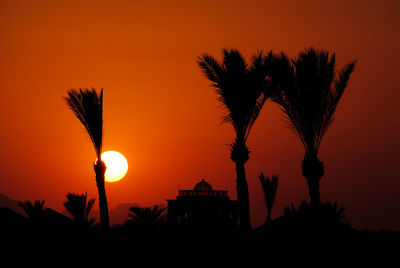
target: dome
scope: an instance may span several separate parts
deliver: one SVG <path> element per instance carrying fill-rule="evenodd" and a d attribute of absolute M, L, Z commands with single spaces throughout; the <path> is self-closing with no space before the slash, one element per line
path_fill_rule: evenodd
<path fill-rule="evenodd" d="M 194 188 L 195 191 L 211 191 L 213 190 L 211 185 L 203 179 L 202 180 L 202 181 L 196 184 Z"/>

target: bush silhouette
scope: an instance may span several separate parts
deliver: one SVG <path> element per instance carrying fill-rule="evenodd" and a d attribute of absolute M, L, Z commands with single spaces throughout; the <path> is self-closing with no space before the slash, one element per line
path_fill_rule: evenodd
<path fill-rule="evenodd" d="M 284 209 L 284 221 L 292 231 L 298 234 L 304 233 L 305 234 L 330 234 L 351 229 L 344 213 L 345 212 L 345 208 L 339 206 L 336 202 L 334 203 L 327 202 L 323 203 L 319 206 L 314 206 L 303 200 L 297 209 L 293 204 L 291 206 Z"/>

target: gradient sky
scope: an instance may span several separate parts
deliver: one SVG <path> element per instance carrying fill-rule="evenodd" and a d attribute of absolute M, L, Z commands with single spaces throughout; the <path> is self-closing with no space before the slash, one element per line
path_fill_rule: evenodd
<path fill-rule="evenodd" d="M 83 128 L 67 107 L 62 98 L 70 88 L 89 87 L 104 88 L 104 150 L 118 150 L 128 158 L 130 168 L 126 177 L 118 183 L 107 183 L 106 188 L 110 208 L 126 202 L 144 205 L 158 204 L 176 196 L 179 189 L 190 189 L 203 177 L 217 189 L 227 189 L 231 198 L 236 198 L 234 166 L 229 157 L 229 146 L 234 136 L 231 125 L 220 125 L 222 114 L 214 93 L 196 63 L 196 59 L 203 51 L 221 59 L 222 47 L 238 48 L 247 58 L 259 49 L 281 51 L 293 56 L 306 47 L 313 46 L 335 52 L 339 69 L 353 58 L 359 60 L 336 114 L 336 119 L 324 139 L 320 151 L 320 159 L 325 162 L 326 174 L 321 181 L 322 200 L 337 201 L 346 208 L 350 223 L 357 228 L 400 230 L 399 168 L 400 132 L 399 106 L 400 18 L 400 4 L 399 0 L 359 1 L 219 1 L 213 0 L 191 1 L 12 1 L 0 0 L 0 169 L 0 192 L 16 200 L 44 199 L 47 206 L 62 211 L 66 193 L 88 193 L 88 197 L 98 197 L 92 164 L 95 159 L 95 152 Z M 280 110 L 273 104 L 267 102 L 247 141 L 252 156 L 246 166 L 251 198 L 252 226 L 260 225 L 266 217 L 262 191 L 256 176 L 261 170 L 267 175 L 280 174 L 280 183 L 273 217 L 281 215 L 284 207 L 308 198 L 306 182 L 301 175 L 301 163 L 304 153 L 301 143 L 285 125 Z"/>

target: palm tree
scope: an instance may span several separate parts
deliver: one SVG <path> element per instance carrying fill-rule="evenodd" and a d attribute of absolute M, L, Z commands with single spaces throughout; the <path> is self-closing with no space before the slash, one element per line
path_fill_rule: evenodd
<path fill-rule="evenodd" d="M 76 223 L 81 226 L 87 228 L 85 227 L 90 228 L 96 220 L 92 218 L 89 219 L 89 215 L 95 201 L 95 199 L 91 199 L 87 202 L 87 193 L 85 194 L 80 195 L 78 194 L 70 193 L 66 195 L 68 201 L 64 202 L 64 206 L 66 209 L 71 215 Z"/>
<path fill-rule="evenodd" d="M 32 203 L 31 201 L 19 202 L 18 201 L 18 206 L 20 206 L 25 212 L 32 223 L 37 224 L 41 221 L 41 218 L 43 214 L 44 208 L 44 200 L 37 200 Z"/>
<path fill-rule="evenodd" d="M 265 201 L 267 210 L 267 222 L 271 222 L 271 211 L 273 207 L 275 201 L 278 185 L 279 176 L 272 176 L 272 178 L 267 177 L 266 178 L 262 172 L 261 172 L 259 176 L 260 183 L 261 183 L 264 194 Z"/>
<path fill-rule="evenodd" d="M 299 233 L 308 233 L 310 232 L 316 234 L 321 233 L 325 235 L 330 232 L 349 230 L 351 229 L 345 214 L 345 208 L 340 206 L 336 203 L 325 202 L 316 207 L 303 200 L 297 209 L 292 203 L 290 207 L 285 207 L 283 216 L 285 224 L 289 224 L 288 228 L 290 232 Z"/>
<path fill-rule="evenodd" d="M 132 213 L 127 214 L 130 219 L 129 222 L 134 224 L 142 229 L 151 231 L 158 230 L 162 225 L 166 221 L 166 217 L 165 213 L 167 208 L 156 205 L 152 207 L 145 207 L 145 208 L 138 206 L 133 206 L 128 209 Z"/>
<path fill-rule="evenodd" d="M 291 127 L 300 139 L 305 149 L 305 154 L 302 165 L 302 172 L 307 181 L 309 190 L 310 201 L 313 206 L 319 206 L 321 203 L 320 199 L 319 182 L 324 174 L 324 166 L 318 157 L 319 150 L 322 139 L 333 121 L 335 112 L 340 99 L 345 91 L 348 81 L 357 61 L 353 60 L 337 73 L 335 66 L 335 54 L 329 57 L 329 52 L 311 47 L 299 53 L 298 57 L 291 61 L 288 58 L 284 53 L 275 56 L 274 59 L 269 61 L 269 74 L 272 79 L 271 86 L 274 92 L 272 99 L 280 106 L 287 117 Z"/>
<path fill-rule="evenodd" d="M 247 64 L 240 52 L 234 49 L 223 49 L 223 60 L 221 64 L 212 56 L 205 54 L 198 58 L 198 64 L 207 78 L 211 81 L 211 85 L 215 90 L 218 95 L 218 99 L 226 111 L 223 121 L 223 123 L 228 122 L 232 125 L 235 131 L 236 137 L 234 141 L 231 145 L 231 160 L 236 164 L 236 181 L 237 197 L 239 205 L 239 211 L 240 227 L 242 232 L 248 232 L 251 230 L 250 219 L 248 186 L 245 173 L 245 163 L 248 161 L 250 152 L 246 144 L 250 131 L 262 108 L 268 97 L 266 86 L 266 72 L 263 61 L 264 57 L 261 51 L 252 56 L 250 64 Z"/>
<path fill-rule="evenodd" d="M 96 176 L 96 181 L 98 190 L 99 198 L 100 222 L 103 230 L 109 229 L 109 220 L 108 207 L 105 189 L 105 178 L 106 164 L 101 160 L 103 133 L 103 89 L 101 89 L 100 94 L 97 94 L 96 90 L 80 89 L 78 90 L 72 89 L 67 92 L 67 97 L 64 98 L 69 107 L 84 126 L 94 146 L 98 160 L 94 164 L 94 169 Z"/>

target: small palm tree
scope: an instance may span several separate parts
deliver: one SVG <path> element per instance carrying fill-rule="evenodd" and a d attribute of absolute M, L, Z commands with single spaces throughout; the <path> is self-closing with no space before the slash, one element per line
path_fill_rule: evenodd
<path fill-rule="evenodd" d="M 72 89 L 67 92 L 67 97 L 64 98 L 69 107 L 84 126 L 94 146 L 98 160 L 94 164 L 94 169 L 96 176 L 96 181 L 98 190 L 99 198 L 100 222 L 103 230 L 109 229 L 109 218 L 108 207 L 105 189 L 105 177 L 106 165 L 101 159 L 103 135 L 103 91 L 102 89 L 98 95 L 95 89 L 90 90 L 86 89 L 80 89 L 78 90 Z"/>
<path fill-rule="evenodd" d="M 166 208 L 156 205 L 152 207 L 147 207 L 133 206 L 128 209 L 132 213 L 127 214 L 130 219 L 129 221 L 139 227 L 146 230 L 157 230 L 165 223 L 166 217 Z"/>
<path fill-rule="evenodd" d="M 289 224 L 290 231 L 305 233 L 311 232 L 316 233 L 328 233 L 337 230 L 352 230 L 345 215 L 345 208 L 338 205 L 336 202 L 332 203 L 329 202 L 323 203 L 319 206 L 314 206 L 303 200 L 297 209 L 292 202 L 291 207 L 285 207 L 283 218 L 285 219 L 284 223 Z"/>
<path fill-rule="evenodd" d="M 81 195 L 72 193 L 66 194 L 67 200 L 68 201 L 64 202 L 64 206 L 66 209 L 71 215 L 76 223 L 81 226 L 87 228 L 85 227 L 90 228 L 93 224 L 95 221 L 95 219 L 89 217 L 90 212 L 95 202 L 95 199 L 91 199 L 87 202 L 87 193 Z"/>
<path fill-rule="evenodd" d="M 32 227 L 37 230 L 39 230 L 41 225 L 43 224 L 44 204 L 44 200 L 35 200 L 33 204 L 32 202 L 28 200 L 24 202 L 18 202 L 18 206 L 19 206 L 25 211 L 26 215 L 27 215 Z"/>
<path fill-rule="evenodd" d="M 267 177 L 266 178 L 262 172 L 261 172 L 259 176 L 259 178 L 264 194 L 265 201 L 267 210 L 267 222 L 271 222 L 271 211 L 273 207 L 276 197 L 277 190 L 279 177 L 277 176 L 272 176 L 272 178 Z"/>
<path fill-rule="evenodd" d="M 264 57 L 262 52 L 256 53 L 251 59 L 251 63 L 248 65 L 240 52 L 234 49 L 223 49 L 223 60 L 221 64 L 212 56 L 204 54 L 199 58 L 198 64 L 207 78 L 211 81 L 211 85 L 216 91 L 218 95 L 218 99 L 226 111 L 223 122 L 229 122 L 233 127 L 235 131 L 236 137 L 231 146 L 231 160 L 236 164 L 236 179 L 237 197 L 239 205 L 239 209 L 240 229 L 245 233 L 251 230 L 250 220 L 249 199 L 248 185 L 246 177 L 244 164 L 248 161 L 250 152 L 246 144 L 251 129 L 268 97 L 266 85 L 266 69 L 263 62 Z"/>
<path fill-rule="evenodd" d="M 29 219 L 33 225 L 38 225 L 42 221 L 42 217 L 44 210 L 44 200 L 37 200 L 32 203 L 33 202 L 26 200 L 28 201 L 22 202 L 18 202 L 18 206 L 20 206 L 25 212 Z"/>
<path fill-rule="evenodd" d="M 318 154 L 322 139 L 333 121 L 335 112 L 338 104 L 346 88 L 350 76 L 353 71 L 357 61 L 355 60 L 349 63 L 341 70 L 337 73 L 335 66 L 335 53 L 330 57 L 328 51 L 309 48 L 299 54 L 299 56 L 292 61 L 283 53 L 274 57 L 274 60 L 269 60 L 269 74 L 272 78 L 271 87 L 274 88 L 273 101 L 280 105 L 287 117 L 291 127 L 300 139 L 305 149 L 305 154 L 302 165 L 302 172 L 308 183 L 311 205 L 317 206 L 321 204 L 320 195 L 320 180 L 324 174 L 324 164 L 318 159 Z"/>

